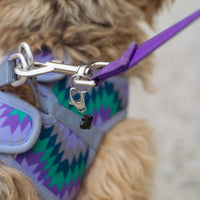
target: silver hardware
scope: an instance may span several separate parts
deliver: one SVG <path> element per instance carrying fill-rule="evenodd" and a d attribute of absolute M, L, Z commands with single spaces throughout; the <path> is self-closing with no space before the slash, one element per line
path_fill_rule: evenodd
<path fill-rule="evenodd" d="M 29 66 L 32 66 L 34 62 L 34 60 L 32 52 L 29 45 L 25 42 L 21 42 L 23 43 L 20 43 L 19 48 L 19 53 L 20 53 L 26 58 L 28 59 L 26 60 Z"/>
<path fill-rule="evenodd" d="M 93 80 L 89 80 L 89 78 L 90 78 L 93 76 L 90 76 L 90 77 L 86 79 L 83 79 L 77 78 L 73 80 L 76 85 L 79 86 L 95 87 L 96 85 L 95 81 Z M 98 69 L 103 67 L 109 64 L 108 62 L 98 62 L 91 64 L 90 69 L 91 71 L 94 70 L 98 68 Z"/>
<path fill-rule="evenodd" d="M 18 70 L 25 72 L 29 70 L 30 66 L 33 65 L 34 61 L 33 55 L 29 45 L 27 43 L 23 42 L 19 45 L 19 53 L 14 54 L 10 56 L 9 60 L 19 60 L 19 63 L 15 69 L 15 71 Z M 20 76 L 21 75 L 17 74 L 19 77 L 19 80 L 15 81 L 11 83 L 12 86 L 17 87 L 24 84 L 26 82 L 27 78 L 27 77 Z"/>
<path fill-rule="evenodd" d="M 34 62 L 34 65 L 36 68 L 28 70 L 29 71 L 24 71 L 18 68 L 15 69 L 15 73 L 20 76 L 29 77 L 37 76 L 40 75 L 52 72 L 61 73 L 72 75 L 77 74 L 85 75 L 89 75 L 89 77 L 91 73 L 91 69 L 87 66 L 77 66 L 65 64 L 62 64 L 54 61 L 52 62 L 41 63 L 39 62 Z"/>
<path fill-rule="evenodd" d="M 62 64 L 64 64 L 64 61 L 62 60 L 52 60 L 52 62 Z"/>
<path fill-rule="evenodd" d="M 91 80 L 86 80 L 74 79 L 74 83 L 79 86 L 95 87 L 96 85 L 95 81 L 93 80 L 89 81 Z"/>
<path fill-rule="evenodd" d="M 108 62 L 98 62 L 94 63 L 89 66 L 84 65 L 82 66 L 76 66 L 72 65 L 64 64 L 64 61 L 58 60 L 54 60 L 50 62 L 43 63 L 34 61 L 33 55 L 29 45 L 27 43 L 23 42 L 19 45 L 19 52 L 17 57 L 15 58 L 11 56 L 10 60 L 11 59 L 19 59 L 21 63 L 22 67 L 18 66 L 15 68 L 15 72 L 20 78 L 21 79 L 11 84 L 16 86 L 24 84 L 27 77 L 31 77 L 40 75 L 52 72 L 69 74 L 70 75 L 78 74 L 79 78 L 74 79 L 74 83 L 79 86 L 85 86 L 92 87 L 96 86 L 95 82 L 88 79 L 92 77 L 93 70 L 99 68 L 100 68 L 109 64 Z M 88 78 L 83 78 L 80 76 L 85 76 Z"/>
<path fill-rule="evenodd" d="M 97 62 L 92 64 L 91 65 L 92 69 L 95 69 L 104 67 L 110 63 L 108 62 Z"/>
<path fill-rule="evenodd" d="M 93 86 L 89 85 L 83 84 L 79 86 L 85 86 L 83 87 L 85 88 L 80 88 L 76 87 L 78 86 L 75 81 L 76 80 L 80 80 L 84 82 L 87 81 L 89 82 L 89 77 L 85 75 L 79 74 L 81 75 L 77 74 L 76 74 L 74 75 L 70 78 L 69 83 L 71 87 L 70 92 L 70 102 L 69 102 L 70 104 L 75 106 L 79 112 L 84 113 L 86 110 L 84 95 L 85 93 L 89 92 L 89 91 L 92 87 Z M 80 96 L 81 97 L 77 100 L 74 100 L 72 93 L 75 92 L 79 94 Z M 86 85 L 87 87 L 86 89 L 85 87 Z M 83 73 L 82 71 L 81 73 Z"/>
<path fill-rule="evenodd" d="M 92 87 L 96 86 L 96 85 L 95 81 L 89 79 L 91 78 L 93 74 L 93 70 L 98 69 L 96 68 L 101 68 L 109 64 L 110 63 L 104 62 L 98 62 L 94 63 L 89 66 L 85 65 L 77 66 L 72 65 L 64 64 L 64 61 L 58 60 L 53 60 L 50 62 L 43 63 L 34 61 L 34 58 L 31 50 L 29 45 L 27 43 L 23 42 L 19 45 L 19 53 L 13 54 L 10 58 L 10 60 L 15 60 L 13 59 L 19 60 L 18 64 L 15 68 L 15 73 L 19 76 L 19 80 L 16 81 L 12 83 L 11 84 L 16 87 L 25 83 L 27 79 L 27 77 L 31 77 L 40 75 L 52 72 L 61 73 L 72 75 L 70 79 L 70 87 L 71 85 L 70 94 L 70 104 L 74 105 L 77 109 L 79 112 L 84 113 L 86 110 L 85 102 L 84 98 L 84 94 L 88 92 Z M 74 98 L 74 94 L 77 94 L 81 97 L 77 100 L 74 99 Z"/>
<path fill-rule="evenodd" d="M 82 93 L 86 93 L 90 91 L 90 89 L 94 86 L 92 85 L 91 87 L 91 84 L 87 84 L 87 82 L 90 82 L 88 77 L 84 75 L 80 75 L 76 74 L 72 76 L 69 81 L 70 85 L 72 88 L 76 88 L 82 92 Z M 83 84 L 81 84 L 77 85 L 76 82 L 77 81 L 82 81 Z M 81 87 L 76 87 L 79 86 Z M 85 88 L 80 88 L 83 87 Z M 85 83 L 86 81 L 86 85 Z"/>
<path fill-rule="evenodd" d="M 74 105 L 77 109 L 79 112 L 84 113 L 86 110 L 85 102 L 83 93 L 78 89 L 74 87 L 73 86 L 70 90 L 70 100 L 69 104 Z M 80 96 L 81 97 L 77 100 L 75 100 L 73 96 L 73 92 L 75 92 L 79 94 Z"/>

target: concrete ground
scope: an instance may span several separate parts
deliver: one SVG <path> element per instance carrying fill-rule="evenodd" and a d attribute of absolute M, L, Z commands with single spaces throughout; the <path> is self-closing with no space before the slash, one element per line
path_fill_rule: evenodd
<path fill-rule="evenodd" d="M 158 50 L 156 53 L 156 67 L 155 74 L 152 82 L 156 85 L 158 92 L 154 95 L 145 94 L 138 80 L 132 79 L 131 95 L 130 99 L 129 116 L 148 119 L 150 124 L 155 130 L 156 142 L 158 158 L 158 162 L 152 200 L 177 200 L 200 199 L 200 19 L 199 19 L 180 34 Z M 191 13 L 200 8 L 200 0 L 176 0 L 174 4 L 168 9 L 167 9 L 156 19 L 157 23 L 157 29 L 154 33 L 149 31 L 150 36 L 163 30 Z"/>

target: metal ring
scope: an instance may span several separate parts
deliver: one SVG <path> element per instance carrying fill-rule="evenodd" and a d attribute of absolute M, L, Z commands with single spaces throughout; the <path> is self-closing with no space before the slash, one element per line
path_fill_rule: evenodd
<path fill-rule="evenodd" d="M 75 79 L 73 80 L 74 82 L 77 86 L 82 86 L 95 87 L 96 85 L 95 81 L 93 80 L 79 80 Z"/>
<path fill-rule="evenodd" d="M 25 55 L 23 56 L 28 59 L 26 61 L 30 67 L 32 65 L 34 64 L 34 60 L 32 52 L 29 45 L 25 42 L 21 42 L 23 43 L 20 43 L 19 48 L 19 53 L 21 53 L 23 55 Z M 24 49 L 24 53 L 23 51 Z"/>
<path fill-rule="evenodd" d="M 87 89 L 83 91 L 78 88 L 77 86 L 78 86 L 75 81 L 74 79 L 80 77 L 81 77 L 85 79 L 85 81 L 89 81 L 87 77 L 88 76 L 82 75 L 74 74 L 76 75 L 71 76 L 69 81 L 71 88 L 75 88 L 79 90 L 82 94 L 84 94 L 90 91 L 92 87 L 93 86 L 83 85 L 80 86 L 86 86 L 87 88 Z M 73 81 L 75 84 L 76 85 L 73 85 Z"/>
<path fill-rule="evenodd" d="M 21 53 L 16 53 L 12 55 L 11 55 L 9 59 L 10 60 L 14 60 L 19 59 L 19 60 L 21 64 L 22 70 L 27 71 L 28 71 L 28 65 L 24 57 Z M 19 80 L 13 82 L 10 84 L 14 87 L 17 87 L 24 84 L 26 82 L 27 78 L 28 77 L 20 77 Z"/>
<path fill-rule="evenodd" d="M 108 62 L 96 62 L 92 64 L 91 65 L 92 69 L 95 69 L 102 68 L 108 65 L 110 63 Z"/>

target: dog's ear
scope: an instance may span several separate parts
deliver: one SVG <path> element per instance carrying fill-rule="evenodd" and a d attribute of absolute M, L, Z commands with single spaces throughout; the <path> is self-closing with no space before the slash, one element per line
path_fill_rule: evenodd
<path fill-rule="evenodd" d="M 145 18 L 147 21 L 147 22 L 151 24 L 153 19 L 153 16 L 159 12 L 163 6 L 163 4 L 165 4 L 173 1 L 175 0 L 127 0 L 131 3 L 140 8 L 140 9 L 144 14 Z"/>

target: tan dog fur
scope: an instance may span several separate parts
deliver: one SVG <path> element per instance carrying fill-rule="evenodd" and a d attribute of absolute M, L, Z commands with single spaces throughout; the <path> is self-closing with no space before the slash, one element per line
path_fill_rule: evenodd
<path fill-rule="evenodd" d="M 30 44 L 33 51 L 40 50 L 44 47 L 50 48 L 55 56 L 61 59 L 65 53 L 69 54 L 73 59 L 74 65 L 78 62 L 90 63 L 96 61 L 112 61 L 118 58 L 131 42 L 135 41 L 140 44 L 147 39 L 146 35 L 140 25 L 140 21 L 152 25 L 153 17 L 162 6 L 164 0 L 58 0 L 54 1 L 50 0 L 2 0 L 0 3 L 0 47 L 3 54 L 6 55 L 16 50 L 20 42 L 24 41 Z M 152 130 L 147 126 L 145 121 L 127 119 L 112 129 L 106 136 L 101 146 L 93 164 L 84 180 L 77 199 L 105 200 L 110 199 L 144 200 L 149 199 L 151 187 L 150 187 L 153 174 L 154 158 L 154 150 L 152 142 Z M 0 163 L 0 200 L 35 200 L 37 195 L 32 184 L 26 177 L 19 172 Z M 141 79 L 146 89 L 150 88 L 148 78 L 152 71 L 152 66 L 151 59 L 147 58 L 132 70 L 125 74 L 128 76 L 133 75 Z M 25 85 L 18 88 L 13 88 L 10 86 L 3 87 L 1 90 L 13 92 L 35 106 L 38 106 L 29 87 Z"/>

